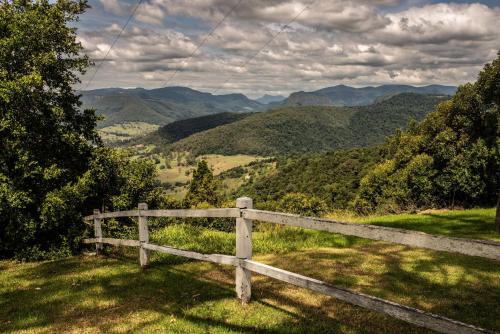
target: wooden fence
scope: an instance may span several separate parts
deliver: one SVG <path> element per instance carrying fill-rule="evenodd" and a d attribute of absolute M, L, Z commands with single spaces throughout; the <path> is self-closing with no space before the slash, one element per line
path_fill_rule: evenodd
<path fill-rule="evenodd" d="M 386 314 L 410 323 L 444 333 L 494 333 L 488 330 L 372 296 L 333 286 L 325 282 L 263 264 L 252 260 L 252 220 L 330 232 L 430 249 L 440 251 L 452 252 L 496 260 L 500 260 L 500 243 L 496 242 L 439 236 L 408 230 L 350 223 L 326 219 L 314 218 L 253 209 L 252 199 L 245 197 L 236 199 L 236 208 L 209 209 L 149 210 L 145 203 L 140 203 L 137 210 L 104 213 L 94 210 L 94 214 L 84 219 L 94 221 L 95 238 L 85 239 L 85 243 L 95 243 L 97 254 L 101 251 L 103 244 L 138 247 L 141 268 L 148 265 L 150 250 L 205 261 L 234 266 L 236 270 L 235 279 L 237 296 L 244 303 L 249 302 L 251 295 L 251 272 L 257 273 L 304 288 L 334 297 L 349 303 Z M 149 243 L 148 217 L 213 217 L 236 218 L 236 256 L 217 254 L 205 254 Z M 127 240 L 102 237 L 101 223 L 104 218 L 137 217 L 139 226 L 139 240 Z"/>

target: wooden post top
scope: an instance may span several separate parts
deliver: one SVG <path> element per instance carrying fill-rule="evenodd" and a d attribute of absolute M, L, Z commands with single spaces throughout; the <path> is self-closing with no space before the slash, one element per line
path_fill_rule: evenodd
<path fill-rule="evenodd" d="M 247 197 L 241 197 L 236 200 L 236 207 L 240 209 L 252 209 L 253 207 L 253 201 L 251 198 Z"/>
<path fill-rule="evenodd" d="M 147 203 L 139 203 L 138 205 L 138 209 L 141 210 L 147 210 L 148 208 L 148 207 Z"/>

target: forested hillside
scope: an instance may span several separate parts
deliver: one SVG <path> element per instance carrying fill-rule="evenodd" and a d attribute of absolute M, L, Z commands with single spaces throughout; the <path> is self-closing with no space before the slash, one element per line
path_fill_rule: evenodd
<path fill-rule="evenodd" d="M 272 173 L 249 180 L 237 191 L 237 195 L 246 195 L 255 199 L 257 203 L 278 201 L 288 194 L 293 193 L 300 193 L 310 197 L 317 197 L 324 201 L 330 208 L 346 208 L 353 201 L 361 179 L 380 161 L 382 155 L 380 147 L 371 147 L 336 151 L 320 154 L 299 155 L 279 158 L 276 163 L 276 170 Z"/>
<path fill-rule="evenodd" d="M 264 106 L 258 102 L 249 99 L 241 94 L 215 95 L 201 92 L 185 87 L 167 87 L 149 90 L 141 88 L 131 89 L 112 88 L 80 92 L 84 108 L 94 108 L 98 114 L 104 116 L 104 120 L 99 122 L 97 126 L 102 127 L 129 122 L 142 122 L 159 125 L 163 125 L 178 120 L 224 112 L 252 112 L 264 110 Z"/>
<path fill-rule="evenodd" d="M 422 120 L 426 114 L 433 110 L 436 104 L 448 97 L 407 93 L 398 95 L 379 103 L 370 106 L 354 107 L 320 107 L 316 106 L 300 107 L 286 107 L 264 113 L 255 114 L 236 122 L 192 135 L 173 144 L 169 149 L 175 151 L 189 151 L 196 155 L 213 153 L 226 154 L 240 154 L 269 155 L 325 151 L 371 145 L 383 142 L 386 136 L 393 134 L 396 129 L 404 128 L 411 119 Z"/>
<path fill-rule="evenodd" d="M 243 119 L 251 115 L 251 113 L 221 113 L 217 114 L 192 118 L 191 118 L 170 123 L 160 128 L 156 131 L 145 137 L 137 141 L 141 143 L 161 145 L 169 144 L 177 141 L 199 132 L 214 128 L 223 125 L 232 123 Z"/>

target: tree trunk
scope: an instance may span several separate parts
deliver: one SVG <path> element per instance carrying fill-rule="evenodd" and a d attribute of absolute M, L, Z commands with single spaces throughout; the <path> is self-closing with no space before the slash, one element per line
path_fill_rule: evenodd
<path fill-rule="evenodd" d="M 500 190 L 497 196 L 496 214 L 496 225 L 497 233 L 499 233 L 500 235 Z"/>

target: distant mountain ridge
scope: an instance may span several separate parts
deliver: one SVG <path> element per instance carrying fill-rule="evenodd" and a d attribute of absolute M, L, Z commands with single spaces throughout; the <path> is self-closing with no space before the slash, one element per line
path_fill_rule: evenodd
<path fill-rule="evenodd" d="M 279 95 L 271 95 L 265 94 L 265 95 L 261 97 L 256 99 L 257 102 L 264 104 L 277 103 L 281 102 L 286 99 L 286 97 Z"/>
<path fill-rule="evenodd" d="M 451 95 L 455 93 L 457 87 L 453 86 L 435 85 L 430 85 L 419 87 L 407 85 L 383 85 L 375 87 L 370 86 L 366 87 L 358 88 L 342 85 L 328 87 L 311 92 L 306 92 L 302 91 L 293 93 L 285 100 L 281 104 L 285 106 L 309 106 L 313 105 L 320 106 L 358 106 L 369 105 L 378 101 L 382 98 L 391 96 L 402 93 L 434 94 Z"/>
<path fill-rule="evenodd" d="M 441 95 L 429 95 L 410 93 L 403 93 L 391 97 L 379 103 L 367 106 L 343 107 L 320 106 L 282 107 L 263 113 L 255 113 L 237 121 L 194 134 L 169 145 L 166 150 L 177 151 L 189 151 L 196 155 L 216 153 L 228 155 L 239 154 L 250 154 L 266 156 L 272 155 L 311 152 L 319 152 L 340 149 L 369 146 L 381 143 L 398 129 L 405 128 L 411 119 L 422 120 L 440 102 L 448 98 Z"/>
<path fill-rule="evenodd" d="M 98 114 L 105 117 L 104 121 L 99 122 L 98 126 L 103 127 L 119 123 L 136 122 L 143 122 L 160 125 L 164 125 L 178 120 L 226 112 L 240 113 L 245 112 L 257 112 L 265 109 L 264 105 L 248 98 L 242 94 L 215 95 L 198 91 L 190 88 L 175 86 L 148 90 L 143 88 L 128 89 L 116 88 L 100 89 L 80 92 L 84 108 L 95 108 Z"/>
<path fill-rule="evenodd" d="M 343 85 L 339 85 L 310 92 L 294 92 L 287 98 L 280 96 L 265 95 L 255 101 L 242 94 L 215 95 L 199 91 L 186 87 L 175 86 L 154 89 L 134 88 L 130 89 L 118 88 L 107 88 L 80 92 L 84 108 L 95 108 L 98 114 L 104 116 L 105 120 L 98 122 L 98 127 L 101 128 L 117 124 L 141 122 L 162 126 L 175 121 L 227 112 L 236 113 L 247 113 L 264 111 L 283 106 L 362 106 L 378 102 L 403 92 L 450 95 L 456 91 L 456 87 L 452 86 L 434 85 L 419 87 L 404 85 L 384 85 L 376 87 L 370 87 L 356 88 Z"/>

